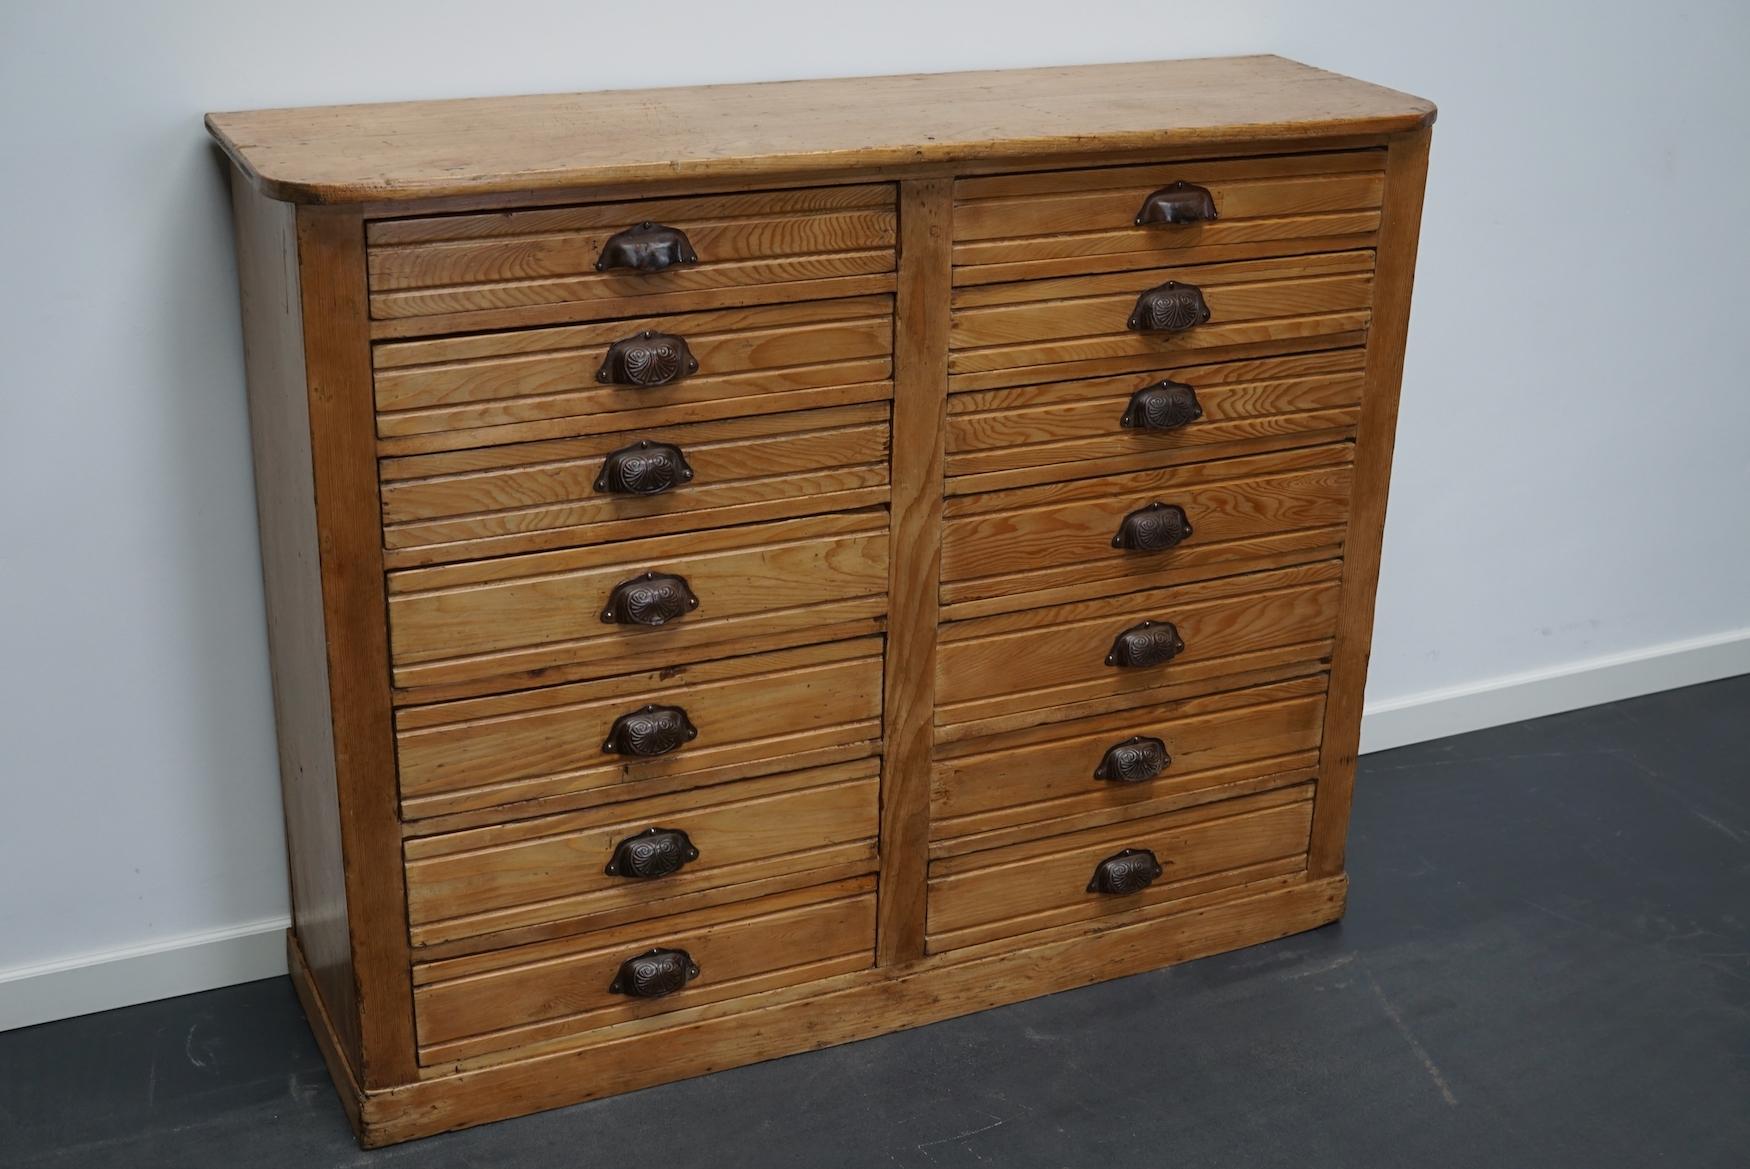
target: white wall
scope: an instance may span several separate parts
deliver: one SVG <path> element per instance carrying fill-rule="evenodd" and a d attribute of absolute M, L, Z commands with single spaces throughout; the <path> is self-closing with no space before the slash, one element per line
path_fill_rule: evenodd
<path fill-rule="evenodd" d="M 286 900 L 230 232 L 221 168 L 199 124 L 203 111 L 265 106 L 1273 51 L 1431 97 L 1443 107 L 1435 140 L 1370 697 L 1397 720 L 1375 743 L 1452 727 L 1424 697 L 1452 698 L 1473 722 L 1749 667 L 1750 332 L 1747 328 L 1750 20 L 1741 4 L 1625 3 L 1216 3 L 892 0 L 872 6 L 670 0 L 647 9 L 567 0 L 135 3 L 7 3 L 0 18 L 0 197 L 4 538 L 0 540 L 0 979 L 0 1024 L 176 991 L 271 967 Z M 636 19 L 660 24 L 673 53 L 610 54 L 603 42 Z M 134 958 L 105 974 L 56 975 L 107 956 Z"/>

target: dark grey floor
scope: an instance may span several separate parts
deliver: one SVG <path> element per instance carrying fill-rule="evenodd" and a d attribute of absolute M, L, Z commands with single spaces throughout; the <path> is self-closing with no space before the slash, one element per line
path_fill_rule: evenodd
<path fill-rule="evenodd" d="M 1351 837 L 1351 913 L 1341 924 L 1269 945 L 895 1035 L 368 1154 L 357 1151 L 287 982 L 273 980 L 0 1035 L 0 1163 L 9 1166 L 571 1166 L 724 1167 L 1163 1166 L 1407 1167 L 1725 1166 L 1750 1166 L 1750 684 L 1747 677 L 1370 756 L 1363 761 Z"/>

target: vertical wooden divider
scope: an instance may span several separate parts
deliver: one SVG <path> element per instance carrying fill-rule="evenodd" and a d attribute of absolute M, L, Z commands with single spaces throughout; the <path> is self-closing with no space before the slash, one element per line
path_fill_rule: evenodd
<path fill-rule="evenodd" d="M 1341 874 L 1358 751 L 1366 674 L 1370 655 L 1377 584 L 1431 131 L 1427 128 L 1393 139 L 1388 149 L 1382 216 L 1378 242 L 1361 417 L 1358 424 L 1352 509 L 1345 548 L 1341 595 L 1311 836 L 1309 874 L 1314 879 Z"/>
<path fill-rule="evenodd" d="M 899 183 L 898 275 L 894 346 L 895 374 L 891 443 L 890 581 L 884 686 L 884 747 L 881 790 L 877 963 L 890 966 L 923 956 L 937 632 L 951 266 L 952 179 L 934 178 Z"/>
<path fill-rule="evenodd" d="M 323 607 L 328 641 L 328 674 L 347 901 L 350 917 L 362 1056 L 359 1078 L 367 1090 L 416 1079 L 409 938 L 404 891 L 387 642 L 384 633 L 387 612 L 377 471 L 363 219 L 359 207 L 300 206 L 297 213 L 298 262 L 305 334 L 305 359 Z"/>

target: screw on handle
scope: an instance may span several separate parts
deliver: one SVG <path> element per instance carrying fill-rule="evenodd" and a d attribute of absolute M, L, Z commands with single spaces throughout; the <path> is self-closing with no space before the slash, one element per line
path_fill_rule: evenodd
<path fill-rule="evenodd" d="M 680 991 L 700 974 L 700 968 L 685 949 L 657 948 L 624 960 L 608 989 L 611 993 L 646 999 L 663 997 Z"/>
<path fill-rule="evenodd" d="M 1111 542 L 1112 547 L 1126 550 L 1152 552 L 1171 549 L 1193 535 L 1192 525 L 1182 507 L 1156 501 L 1125 516 Z"/>
<path fill-rule="evenodd" d="M 1158 738 L 1139 735 L 1109 746 L 1094 772 L 1094 778 L 1103 781 L 1126 783 L 1145 782 L 1159 777 L 1172 762 L 1164 741 Z"/>
<path fill-rule="evenodd" d="M 604 871 L 608 875 L 640 880 L 659 878 L 679 871 L 687 864 L 699 858 L 700 854 L 685 831 L 654 826 L 618 842 Z"/>
<path fill-rule="evenodd" d="M 651 496 L 663 493 L 691 481 L 695 474 L 680 448 L 671 444 L 641 440 L 610 453 L 604 462 L 594 485 L 596 491 L 609 494 Z"/>
<path fill-rule="evenodd" d="M 1164 333 L 1182 332 L 1208 322 L 1212 315 L 1200 289 L 1192 285 L 1169 281 L 1140 294 L 1126 327 L 1133 331 Z"/>
<path fill-rule="evenodd" d="M 1122 668 L 1139 668 L 1166 664 L 1184 650 L 1185 644 L 1173 623 L 1146 620 L 1118 634 L 1105 660 L 1106 665 Z"/>
<path fill-rule="evenodd" d="M 1203 411 L 1192 386 L 1170 380 L 1163 381 L 1138 390 L 1133 394 L 1120 420 L 1120 425 L 1125 428 L 1164 431 L 1185 426 L 1202 417 Z"/>
<path fill-rule="evenodd" d="M 683 230 L 672 227 L 646 221 L 613 234 L 605 241 L 595 266 L 597 271 L 628 270 L 645 273 L 654 273 L 676 266 L 699 262 L 699 256 Z"/>
<path fill-rule="evenodd" d="M 616 717 L 603 744 L 604 752 L 628 757 L 647 758 L 663 755 L 677 750 L 697 737 L 698 729 L 691 722 L 683 707 L 651 704 Z"/>
<path fill-rule="evenodd" d="M 1164 870 L 1151 850 L 1137 848 L 1127 848 L 1099 862 L 1086 891 L 1108 895 L 1126 895 L 1139 892 L 1149 886 L 1163 874 Z"/>
<path fill-rule="evenodd" d="M 1152 193 L 1146 197 L 1134 220 L 1136 226 L 1179 225 L 1216 220 L 1219 216 L 1212 194 L 1207 188 L 1183 181 L 1177 181 Z"/>
<path fill-rule="evenodd" d="M 607 351 L 596 375 L 598 383 L 641 388 L 653 388 L 673 384 L 698 371 L 700 366 L 683 337 L 646 330 L 613 343 Z"/>
<path fill-rule="evenodd" d="M 657 627 L 679 618 L 699 607 L 700 602 L 682 576 L 651 571 L 622 582 L 613 589 L 601 616 L 603 623 Z"/>

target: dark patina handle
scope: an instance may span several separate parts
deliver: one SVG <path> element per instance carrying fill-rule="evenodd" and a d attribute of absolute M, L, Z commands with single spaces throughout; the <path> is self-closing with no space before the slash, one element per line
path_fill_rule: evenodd
<path fill-rule="evenodd" d="M 626 269 L 642 272 L 656 272 L 680 265 L 699 262 L 699 257 L 684 232 L 676 228 L 645 221 L 635 226 L 618 232 L 606 239 L 595 267 L 599 271 Z"/>
<path fill-rule="evenodd" d="M 1170 380 L 1163 380 L 1158 383 L 1138 390 L 1133 394 L 1120 420 L 1121 427 L 1151 430 L 1169 430 L 1184 426 L 1202 417 L 1202 409 L 1192 386 Z"/>
<path fill-rule="evenodd" d="M 1156 666 L 1168 663 L 1186 647 L 1173 623 L 1146 620 L 1118 634 L 1105 660 L 1107 665 L 1123 668 Z"/>
<path fill-rule="evenodd" d="M 1200 289 L 1193 285 L 1169 281 L 1141 294 L 1126 326 L 1131 330 L 1145 332 L 1182 332 L 1208 322 L 1212 316 Z"/>
<path fill-rule="evenodd" d="M 693 357 L 685 340 L 678 336 L 646 330 L 611 344 L 596 375 L 600 383 L 650 388 L 670 385 L 699 370 L 699 362 Z"/>
<path fill-rule="evenodd" d="M 615 586 L 601 615 L 602 622 L 626 625 L 659 626 L 681 617 L 700 605 L 684 578 L 677 575 L 652 572 L 647 572 Z"/>
<path fill-rule="evenodd" d="M 619 716 L 612 725 L 603 746 L 604 752 L 630 757 L 646 758 L 659 756 L 676 750 L 697 737 L 698 732 L 682 707 L 651 704 Z"/>
<path fill-rule="evenodd" d="M 1111 542 L 1113 547 L 1128 550 L 1151 552 L 1173 548 L 1193 534 L 1193 529 L 1185 512 L 1181 507 L 1156 501 L 1125 516 Z"/>
<path fill-rule="evenodd" d="M 594 484 L 597 492 L 646 496 L 659 494 L 690 481 L 695 475 L 679 447 L 669 444 L 641 440 L 608 455 Z"/>
<path fill-rule="evenodd" d="M 1204 187 L 1182 181 L 1177 181 L 1152 193 L 1146 197 L 1134 221 L 1137 226 L 1186 224 L 1217 219 L 1218 214 L 1211 192 Z"/>
<path fill-rule="evenodd" d="M 623 961 L 608 991 L 636 998 L 659 998 L 681 990 L 701 973 L 699 966 L 685 950 L 657 948 Z"/>
<path fill-rule="evenodd" d="M 683 830 L 652 827 L 619 842 L 605 871 L 609 875 L 635 879 L 659 878 L 676 872 L 701 855 Z"/>
<path fill-rule="evenodd" d="M 1147 849 L 1127 848 L 1099 862 L 1087 888 L 1088 892 L 1115 895 L 1133 894 L 1146 888 L 1161 876 L 1164 871 L 1153 852 Z"/>
<path fill-rule="evenodd" d="M 1172 762 L 1164 741 L 1158 738 L 1139 735 L 1112 745 L 1108 748 L 1094 773 L 1094 778 L 1105 781 L 1128 783 L 1145 782 L 1159 777 Z"/>

